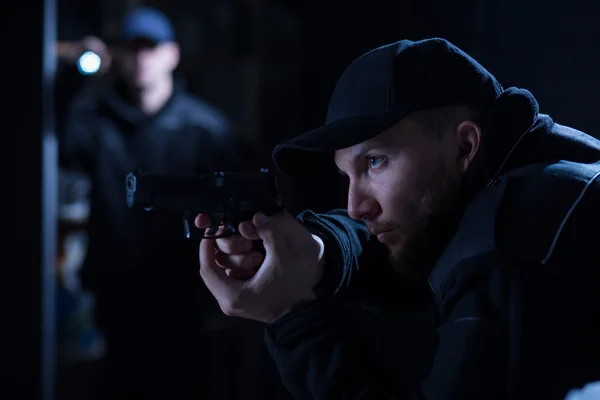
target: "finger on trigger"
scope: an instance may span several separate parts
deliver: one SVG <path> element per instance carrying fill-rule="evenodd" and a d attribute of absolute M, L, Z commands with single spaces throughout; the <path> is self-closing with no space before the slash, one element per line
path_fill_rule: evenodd
<path fill-rule="evenodd" d="M 215 232 L 211 232 L 212 227 L 210 221 L 204 231 L 204 236 L 207 237 L 212 238 L 217 237 L 223 234 L 225 230 L 225 227 L 221 225 L 218 228 Z"/>
<path fill-rule="evenodd" d="M 195 218 L 194 222 L 196 227 L 202 229 L 210 227 L 211 223 L 210 221 L 210 217 L 206 214 L 198 214 Z"/>
<path fill-rule="evenodd" d="M 250 240 L 259 240 L 260 238 L 252 221 L 243 221 L 245 222 L 241 222 L 238 228 L 239 229 L 239 233 L 244 237 Z"/>

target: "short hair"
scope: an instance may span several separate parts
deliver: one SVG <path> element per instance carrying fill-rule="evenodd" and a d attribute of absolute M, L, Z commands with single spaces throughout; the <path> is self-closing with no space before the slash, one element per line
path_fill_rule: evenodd
<path fill-rule="evenodd" d="M 444 134 L 454 130 L 461 122 L 469 120 L 475 122 L 481 127 L 481 122 L 483 111 L 474 107 L 466 105 L 459 105 L 455 106 L 447 106 L 431 109 L 415 111 L 411 115 L 426 132 L 434 137 L 441 138 Z"/>
<path fill-rule="evenodd" d="M 424 130 L 426 135 L 428 135 L 439 140 L 445 135 L 455 130 L 463 121 L 472 121 L 478 125 L 482 131 L 482 135 L 479 149 L 473 161 L 472 167 L 469 170 L 468 179 L 472 181 L 479 181 L 490 174 L 488 163 L 489 142 L 490 138 L 485 133 L 484 121 L 486 113 L 485 109 L 475 107 L 467 105 L 457 105 L 417 111 L 411 115 Z"/>

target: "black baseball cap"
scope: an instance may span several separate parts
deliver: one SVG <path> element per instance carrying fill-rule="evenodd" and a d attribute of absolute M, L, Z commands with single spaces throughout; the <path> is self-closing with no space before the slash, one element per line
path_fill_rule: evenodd
<path fill-rule="evenodd" d="M 473 105 L 483 109 L 491 106 L 504 90 L 494 76 L 469 55 L 446 40 L 439 37 L 417 41 L 403 40 L 377 48 L 362 55 L 349 65 L 338 80 L 330 100 L 325 124 L 300 136 L 291 139 L 275 147 L 272 157 L 276 167 L 284 176 L 299 177 L 319 173 L 327 173 L 333 170 L 333 152 L 365 141 L 381 133 L 414 111 L 454 105 Z"/>
<path fill-rule="evenodd" d="M 120 39 L 124 42 L 128 42 L 137 39 L 143 38 L 151 41 L 157 44 L 161 43 L 170 42 L 175 40 L 175 31 L 173 25 L 165 14 L 155 8 L 149 7 L 140 7 L 131 11 L 124 16 L 121 22 L 121 35 Z"/>

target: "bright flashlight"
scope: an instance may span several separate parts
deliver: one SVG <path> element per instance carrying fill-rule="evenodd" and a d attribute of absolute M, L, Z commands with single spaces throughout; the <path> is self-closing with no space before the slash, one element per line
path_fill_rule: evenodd
<path fill-rule="evenodd" d="M 91 51 L 87 51 L 81 55 L 77 63 L 78 69 L 81 74 L 86 75 L 96 74 L 99 70 L 101 65 L 101 60 L 99 56 L 95 53 Z"/>

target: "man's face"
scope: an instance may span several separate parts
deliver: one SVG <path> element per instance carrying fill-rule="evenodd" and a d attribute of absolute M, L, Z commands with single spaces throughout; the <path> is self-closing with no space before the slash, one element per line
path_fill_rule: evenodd
<path fill-rule="evenodd" d="M 370 232 L 389 248 L 391 259 L 397 270 L 407 277 L 417 277 L 424 272 L 419 265 L 419 250 L 428 247 L 422 245 L 431 235 L 429 217 L 452 206 L 458 195 L 462 173 L 466 170 L 464 141 L 460 134 L 451 132 L 440 137 L 427 133 L 410 115 L 378 136 L 365 142 L 336 152 L 335 161 L 341 173 L 349 177 L 348 211 L 351 218 L 365 220 Z"/>
<path fill-rule="evenodd" d="M 153 86 L 167 79 L 171 79 L 173 71 L 177 66 L 179 61 L 179 50 L 176 43 L 170 42 L 157 44 L 147 39 L 139 38 L 128 43 L 123 50 L 120 59 L 120 63 L 121 69 L 127 80 L 134 84 L 137 88 L 145 89 Z"/>

